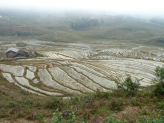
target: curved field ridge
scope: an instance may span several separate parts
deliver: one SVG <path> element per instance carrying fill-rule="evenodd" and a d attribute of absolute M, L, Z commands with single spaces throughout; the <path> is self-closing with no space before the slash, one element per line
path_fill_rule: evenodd
<path fill-rule="evenodd" d="M 55 88 L 53 89 L 61 90 L 69 94 L 82 94 L 78 91 L 76 91 L 71 89 L 64 86 L 63 86 L 52 79 L 52 77 L 46 69 L 39 69 L 38 73 L 38 77 L 39 76 L 42 83 L 46 85 Z"/>
<path fill-rule="evenodd" d="M 12 77 L 10 73 L 2 73 L 3 77 L 7 79 L 10 83 L 17 83 L 15 81 Z"/>
<path fill-rule="evenodd" d="M 3 77 L 7 79 L 10 83 L 13 83 L 17 86 L 21 88 L 21 89 L 31 93 L 36 94 L 41 96 L 45 96 L 42 94 L 38 93 L 34 91 L 24 87 L 18 84 L 12 77 L 10 73 L 2 73 Z"/>
<path fill-rule="evenodd" d="M 34 66 L 23 65 L 23 66 L 28 68 L 30 71 L 34 72 L 38 69 Z"/>
<path fill-rule="evenodd" d="M 74 90 L 78 90 L 83 93 L 92 92 L 94 91 L 92 91 L 76 81 L 77 80 L 72 79 L 71 77 L 67 75 L 67 73 L 62 70 L 58 67 L 53 67 L 55 68 L 49 68 L 49 70 L 52 74 L 55 80 L 56 80 L 61 83 L 61 84 L 66 86 Z"/>
<path fill-rule="evenodd" d="M 68 57 L 55 52 L 42 52 L 44 53 L 41 53 L 50 59 L 73 59 L 70 57 Z"/>
<path fill-rule="evenodd" d="M 18 84 L 22 85 L 23 86 L 28 87 L 33 90 L 37 92 L 38 92 L 48 95 L 55 95 L 53 96 L 57 95 L 61 95 L 59 96 L 63 95 L 59 93 L 49 92 L 45 91 L 38 88 L 34 87 L 30 85 L 28 80 L 23 77 L 15 77 L 16 81 L 17 79 Z"/>
<path fill-rule="evenodd" d="M 108 80 L 108 79 L 97 76 L 87 71 L 75 66 L 72 66 L 72 68 L 74 68 L 79 72 L 80 72 L 86 76 L 87 76 L 91 79 L 96 83 L 103 87 L 110 89 L 111 88 L 116 88 L 116 83 L 113 81 Z"/>
<path fill-rule="evenodd" d="M 86 87 L 95 91 L 99 89 L 102 90 L 103 88 L 99 85 L 95 83 L 90 79 L 88 78 L 84 75 L 80 73 L 79 73 L 72 68 L 66 66 L 62 66 L 64 67 L 60 67 L 69 74 L 69 76 L 70 76 L 77 81 L 81 83 L 86 86 Z"/>
<path fill-rule="evenodd" d="M 13 65 L 0 64 L 0 71 L 2 71 L 2 74 L 6 80 L 15 85 L 26 91 L 43 96 L 48 96 L 52 95 L 57 96 L 68 97 L 71 95 L 82 95 L 82 94 L 95 92 L 97 90 L 110 91 L 118 86 L 114 80 L 117 79 L 121 82 L 125 81 L 127 75 L 131 75 L 134 82 L 137 79 L 144 79 L 140 82 L 141 86 L 149 86 L 153 84 L 152 79 L 156 78 L 154 74 L 155 72 L 155 67 L 164 65 L 164 63 L 155 61 L 140 59 L 126 58 L 118 57 L 113 60 L 101 60 L 103 59 L 95 60 L 77 60 L 80 55 L 92 58 L 91 52 L 88 53 L 91 55 L 86 55 L 87 51 L 83 54 L 79 52 L 73 51 L 73 53 L 70 57 L 71 52 L 64 51 L 70 58 L 74 56 L 74 59 L 70 59 L 64 60 L 62 58 L 50 59 L 44 59 L 46 58 L 38 59 L 36 58 L 28 60 L 28 59 L 13 61 L 15 62 L 10 62 L 15 64 Z M 94 54 L 93 57 L 97 57 L 98 54 Z M 118 54 L 121 52 L 119 50 Z M 125 53 L 131 53 L 130 52 Z"/>
<path fill-rule="evenodd" d="M 82 94 L 94 92 L 99 89 L 105 91 L 112 91 L 112 88 L 117 88 L 115 80 L 122 82 L 126 79 L 127 75 L 130 75 L 134 81 L 137 79 L 144 79 L 140 82 L 141 86 L 149 86 L 153 84 L 152 79 L 154 79 L 155 70 L 157 66 L 164 66 L 164 48 L 162 48 L 151 46 L 144 46 L 134 45 L 130 43 L 114 43 L 113 41 L 110 43 L 107 41 L 99 43 L 94 42 L 90 44 L 69 43 L 55 42 L 49 42 L 51 45 L 50 47 L 44 44 L 48 42 L 41 41 L 27 41 L 28 45 L 23 49 L 26 51 L 32 51 L 34 48 L 39 53 L 43 54 L 43 57 L 35 57 L 10 61 L 11 60 L 5 61 L 0 59 L 0 72 L 8 82 L 17 86 L 26 91 L 43 96 L 47 96 L 52 95 L 57 96 L 68 97 L 72 95 L 82 95 Z M 4 50 L 9 48 L 9 46 L 2 45 L 0 49 L 0 52 L 4 52 Z M 16 46 L 16 42 L 12 41 L 13 47 L 17 48 Z"/>

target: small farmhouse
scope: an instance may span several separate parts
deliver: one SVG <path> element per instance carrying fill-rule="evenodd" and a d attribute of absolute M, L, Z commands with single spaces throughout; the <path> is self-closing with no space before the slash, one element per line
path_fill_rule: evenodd
<path fill-rule="evenodd" d="M 5 51 L 6 57 L 7 58 L 19 59 L 20 58 L 27 58 L 28 57 L 28 53 L 22 50 L 21 50 L 14 48 L 10 48 Z"/>

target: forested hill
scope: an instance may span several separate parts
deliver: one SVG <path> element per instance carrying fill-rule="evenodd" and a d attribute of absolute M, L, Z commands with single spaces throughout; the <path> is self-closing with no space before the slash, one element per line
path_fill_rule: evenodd
<path fill-rule="evenodd" d="M 61 13 L 55 12 L 47 13 L 49 12 L 26 12 L 6 10 L 0 10 L 0 41 L 27 40 L 43 40 L 47 41 L 66 42 L 86 42 L 90 43 L 107 41 L 120 42 L 129 42 L 141 44 L 149 44 L 163 46 L 163 41 L 159 40 L 164 38 L 164 30 L 163 19 L 154 18 L 150 19 L 143 19 L 125 15 L 120 15 L 108 13 L 85 13 L 65 12 Z"/>

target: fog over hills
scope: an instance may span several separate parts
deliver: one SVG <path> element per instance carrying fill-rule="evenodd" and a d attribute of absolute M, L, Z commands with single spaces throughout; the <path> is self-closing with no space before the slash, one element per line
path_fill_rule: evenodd
<path fill-rule="evenodd" d="M 59 0 L 61 1 L 53 0 L 40 0 L 42 1 L 37 0 L 33 1 L 34 0 L 27 0 L 29 1 L 24 0 L 18 1 L 20 0 L 0 0 L 0 8 L 16 9 L 33 10 L 46 10 L 50 11 L 55 10 L 71 10 L 78 11 L 76 10 L 91 11 L 112 11 L 121 14 L 126 14 L 137 15 L 135 14 L 146 16 L 162 16 L 164 11 L 163 6 L 162 7 L 163 3 L 162 0 L 150 0 L 152 1 L 144 0 L 145 1 L 139 0 L 132 0 L 134 1 L 126 0 L 114 0 L 116 1 L 110 0 L 95 0 L 97 1 L 89 0 L 91 1 L 85 0 L 82 1 L 78 0 Z"/>
<path fill-rule="evenodd" d="M 61 42 L 83 42 L 87 43 L 100 42 L 107 42 L 111 41 L 128 43 L 129 42 L 134 43 L 156 45 L 163 46 L 163 42 L 162 44 L 156 41 L 159 38 L 163 37 L 164 31 L 164 19 L 160 16 L 153 16 L 151 17 L 139 15 L 121 14 L 113 11 L 105 10 L 98 11 L 98 10 L 93 11 L 83 10 L 83 11 L 79 9 L 78 11 L 70 10 L 51 10 L 46 9 L 38 10 L 26 10 L 24 9 L 20 11 L 20 8 L 16 9 L 12 8 L 0 8 L 0 41 L 23 40 L 39 40 Z"/>

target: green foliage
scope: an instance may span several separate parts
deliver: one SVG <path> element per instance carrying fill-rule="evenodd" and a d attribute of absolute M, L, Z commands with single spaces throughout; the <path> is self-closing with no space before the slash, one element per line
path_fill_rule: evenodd
<path fill-rule="evenodd" d="M 128 76 L 123 83 L 118 83 L 118 89 L 121 91 L 125 92 L 127 95 L 128 96 L 135 96 L 140 86 L 139 80 L 140 82 L 142 79 L 140 80 L 138 79 L 134 82 L 132 81 L 131 76 Z"/>
<path fill-rule="evenodd" d="M 7 93 L 1 90 L 0 91 L 0 95 L 7 95 Z"/>
<path fill-rule="evenodd" d="M 164 81 L 164 66 L 161 67 L 157 66 L 155 70 L 155 76 L 157 77 L 157 81 L 162 82 Z"/>
<path fill-rule="evenodd" d="M 51 123 L 73 123 L 77 122 L 76 118 L 74 114 L 74 112 L 66 111 L 62 113 L 58 111 L 60 110 L 58 108 L 57 110 L 56 108 L 55 113 L 53 113 L 54 115 L 51 121 Z"/>
<path fill-rule="evenodd" d="M 160 108 L 164 109 L 164 100 L 160 102 L 155 103 L 157 104 L 156 105 Z"/>
<path fill-rule="evenodd" d="M 48 101 L 45 102 L 45 106 L 46 108 L 55 109 L 56 110 L 58 108 L 60 110 L 64 104 L 63 100 L 61 99 L 63 98 L 54 97 L 50 97 Z"/>
<path fill-rule="evenodd" d="M 71 22 L 71 28 L 75 30 L 80 30 L 85 29 L 91 27 L 99 26 L 100 24 L 99 20 L 97 19 L 81 18 L 83 19 L 79 19 L 74 22 Z M 101 20 L 101 24 L 105 23 L 103 22 L 105 21 Z"/>
<path fill-rule="evenodd" d="M 124 104 L 122 98 L 112 98 L 114 99 L 110 100 L 109 104 L 106 105 L 108 106 L 110 110 L 122 110 L 124 108 Z"/>
<path fill-rule="evenodd" d="M 86 94 L 88 95 L 84 95 L 85 104 L 84 102 L 84 104 L 85 108 L 93 108 L 94 106 L 94 104 L 95 98 L 93 94 Z"/>
<path fill-rule="evenodd" d="M 20 93 L 24 95 L 28 95 L 29 93 L 27 91 L 23 90 L 22 89 Z"/>
<path fill-rule="evenodd" d="M 120 117 L 116 119 L 115 119 L 113 114 L 111 115 L 107 117 L 106 116 L 107 122 L 108 123 L 129 123 L 121 117 Z"/>
<path fill-rule="evenodd" d="M 160 82 L 155 85 L 156 87 L 153 92 L 154 95 L 160 97 L 164 95 L 164 83 L 162 82 Z"/>
<path fill-rule="evenodd" d="M 35 102 L 34 100 L 33 106 L 37 107 L 38 109 L 42 107 L 43 105 L 41 101 L 37 100 Z"/>
<path fill-rule="evenodd" d="M 9 101 L 8 105 L 10 108 L 13 107 L 17 106 L 19 104 L 17 102 L 10 100 L 12 101 Z"/>
<path fill-rule="evenodd" d="M 123 28 L 119 28 L 120 30 L 125 31 L 132 31 L 132 29 L 130 28 L 125 28 L 127 27 Z"/>
<path fill-rule="evenodd" d="M 109 99 L 110 95 L 110 93 L 109 92 L 105 92 L 98 90 L 94 93 L 95 100 L 96 99 L 103 99 L 101 98 Z"/>
<path fill-rule="evenodd" d="M 132 100 L 132 104 L 135 106 L 139 105 L 138 104 L 137 98 L 135 97 L 133 97 Z"/>
<path fill-rule="evenodd" d="M 158 67 L 160 66 L 156 67 L 155 72 L 156 79 L 153 79 L 158 83 L 156 83 L 155 87 L 156 85 L 156 87 L 153 92 L 154 95 L 157 96 L 163 96 L 164 94 L 164 66 L 160 67 Z"/>
<path fill-rule="evenodd" d="M 0 82 L 2 80 L 6 80 L 0 72 Z"/>
<path fill-rule="evenodd" d="M 146 110 L 145 109 L 141 111 L 142 116 L 143 115 L 146 115 L 151 114 Z"/>
<path fill-rule="evenodd" d="M 17 35 L 20 36 L 33 36 L 33 34 L 29 32 L 25 32 L 17 31 Z"/>
<path fill-rule="evenodd" d="M 154 118 L 143 116 L 142 115 L 140 121 L 137 121 L 137 123 L 164 123 L 164 116 L 163 116 L 160 118 Z"/>
<path fill-rule="evenodd" d="M 156 42 L 163 43 L 164 43 L 164 38 L 162 37 L 160 37 L 156 39 Z"/>
<path fill-rule="evenodd" d="M 158 24 L 164 25 L 164 19 L 162 18 L 157 17 L 159 18 L 157 18 L 156 16 L 154 19 L 153 17 L 150 21 L 150 22 Z"/>
<path fill-rule="evenodd" d="M 32 100 L 34 99 L 28 99 L 22 102 L 24 103 L 21 104 L 26 105 L 32 105 L 34 101 Z"/>
<path fill-rule="evenodd" d="M 45 116 L 41 113 L 40 112 L 37 116 L 39 120 L 39 121 L 43 121 L 44 117 Z"/>
<path fill-rule="evenodd" d="M 71 97 L 72 104 L 78 104 L 79 100 L 80 102 L 80 97 L 78 96 L 73 96 L 75 97 Z"/>

